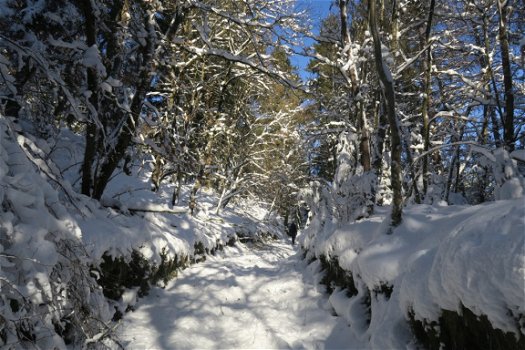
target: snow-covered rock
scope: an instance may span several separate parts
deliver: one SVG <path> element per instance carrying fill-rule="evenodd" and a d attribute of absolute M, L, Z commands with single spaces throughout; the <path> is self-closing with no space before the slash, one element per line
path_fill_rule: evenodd
<path fill-rule="evenodd" d="M 370 339 L 370 348 L 396 348 L 409 346 L 414 342 L 408 322 L 409 312 L 414 319 L 429 323 L 438 321 L 443 309 L 461 314 L 463 306 L 477 315 L 487 317 L 493 328 L 523 337 L 525 331 L 519 328 L 517 319 L 525 314 L 525 202 L 522 198 L 487 203 L 475 206 L 442 206 L 416 205 L 405 208 L 403 222 L 391 235 L 384 234 L 388 216 L 388 209 L 376 207 L 376 214 L 370 218 L 337 227 L 319 225 L 314 217 L 312 224 L 299 237 L 299 241 L 308 252 L 308 257 L 328 257 L 337 261 L 341 267 L 353 276 L 357 288 L 361 283 L 371 294 L 371 323 L 365 330 L 359 322 L 365 315 L 360 318 L 349 312 L 348 307 L 353 301 L 341 302 L 341 292 L 336 292 L 330 299 L 335 309 L 351 323 L 357 323 L 353 330 Z M 386 297 L 382 291 L 386 287 L 392 287 L 392 293 Z"/>

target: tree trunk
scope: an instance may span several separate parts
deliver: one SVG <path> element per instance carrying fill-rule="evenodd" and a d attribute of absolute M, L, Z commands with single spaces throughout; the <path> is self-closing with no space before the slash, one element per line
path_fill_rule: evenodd
<path fill-rule="evenodd" d="M 97 152 L 97 137 L 98 129 L 96 123 L 98 108 L 98 75 L 95 68 L 89 67 L 87 70 L 87 86 L 91 93 L 89 100 L 91 106 L 88 110 L 90 114 L 86 127 L 84 157 L 82 167 L 82 179 L 81 190 L 83 195 L 91 196 L 93 185 L 93 166 Z M 96 44 L 96 18 L 90 1 L 82 1 L 82 8 L 85 19 L 85 27 L 86 43 L 89 48 Z"/>
<path fill-rule="evenodd" d="M 423 63 L 424 77 L 424 93 L 422 109 L 423 129 L 424 147 L 423 151 L 424 155 L 422 160 L 423 164 L 423 196 L 426 196 L 428 188 L 429 174 L 428 164 L 429 162 L 427 152 L 430 148 L 430 138 L 429 117 L 429 113 L 431 101 L 430 95 L 431 93 L 431 81 L 432 59 L 431 47 L 429 46 L 426 53 L 426 58 Z M 425 46 L 429 45 L 429 42 L 432 25 L 432 21 L 435 4 L 435 0 L 431 0 L 428 15 L 427 25 L 425 33 Z"/>
<path fill-rule="evenodd" d="M 351 63 L 348 71 L 351 84 L 351 91 L 353 96 L 357 95 L 358 87 L 358 76 L 356 66 L 356 62 L 353 57 L 351 46 L 352 43 L 348 26 L 348 21 L 347 8 L 348 0 L 339 0 L 339 7 L 341 26 L 341 41 L 343 52 L 347 54 L 347 58 Z"/>
<path fill-rule="evenodd" d="M 378 102 L 376 106 L 374 106 L 374 113 L 376 117 L 375 128 L 375 138 L 373 156 L 372 167 L 376 174 L 379 180 L 382 173 L 384 144 L 386 136 L 388 120 L 384 112 L 380 109 L 381 104 Z M 380 101 L 382 95 L 377 95 L 377 101 Z"/>
<path fill-rule="evenodd" d="M 395 109 L 395 95 L 393 78 L 389 69 L 382 57 L 381 43 L 377 26 L 377 22 L 375 10 L 375 0 L 369 0 L 370 27 L 373 39 L 375 63 L 377 71 L 385 98 L 386 106 L 386 110 L 390 126 L 391 158 L 391 182 L 393 190 L 393 205 L 391 217 L 391 227 L 397 227 L 402 222 L 402 207 L 403 203 L 402 192 L 402 171 L 401 158 L 402 148 L 400 136 L 400 132 Z"/>
<path fill-rule="evenodd" d="M 155 57 L 156 49 L 155 44 L 151 39 L 145 38 L 146 42 L 145 46 L 141 48 L 143 60 L 143 64 L 139 73 L 139 82 L 132 100 L 130 108 L 131 112 L 123 112 L 122 117 L 125 121 L 121 129 L 118 134 L 118 138 L 116 144 L 104 158 L 99 171 L 93 175 L 93 189 L 91 196 L 96 199 L 100 199 L 114 171 L 124 156 L 128 147 L 131 143 L 140 114 L 142 105 L 151 84 L 151 74 L 154 70 L 152 66 Z M 184 13 L 177 11 L 164 37 L 169 40 L 177 30 L 184 18 Z M 154 31 L 153 24 L 147 24 L 152 27 L 151 30 Z M 145 18 L 145 22 L 149 23 L 149 19 Z"/>
<path fill-rule="evenodd" d="M 484 13 L 482 17 L 483 21 L 482 29 L 483 31 L 483 44 L 485 49 L 485 53 L 480 57 L 480 62 L 482 66 L 486 71 L 487 78 L 488 92 L 491 89 L 496 102 L 496 109 L 499 114 L 501 119 L 503 119 L 503 113 L 498 91 L 494 74 L 492 67 L 492 62 L 491 57 L 489 54 L 491 51 L 490 42 L 488 34 L 489 30 L 488 25 L 488 19 Z M 492 124 L 492 131 L 496 146 L 499 147 L 501 146 L 501 137 L 499 131 L 499 123 L 494 112 L 491 107 L 489 110 Z"/>
<path fill-rule="evenodd" d="M 204 182 L 204 167 L 202 167 L 197 176 L 194 184 L 190 193 L 189 204 L 188 203 L 191 215 L 194 215 L 194 212 L 197 207 L 197 194 L 198 190 L 202 187 L 202 185 Z"/>
<path fill-rule="evenodd" d="M 397 0 L 393 0 L 392 3 L 391 27 L 391 47 L 395 62 L 398 62 L 398 57 L 400 58 L 403 56 L 397 54 L 398 50 L 400 49 L 399 44 L 399 14 L 398 9 L 399 5 Z M 377 16 L 375 15 L 373 16 L 376 17 L 376 28 L 377 26 Z M 375 12 L 375 2 L 374 5 L 374 14 Z M 368 0 L 371 1 L 373 0 Z"/>
<path fill-rule="evenodd" d="M 173 207 L 177 204 L 180 197 L 180 192 L 182 185 L 182 169 L 181 171 L 180 166 L 181 165 L 177 166 L 176 176 L 174 176 L 176 180 L 177 183 L 172 195 L 172 198 L 171 203 Z"/>
<path fill-rule="evenodd" d="M 359 147 L 360 151 L 360 162 L 363 168 L 363 172 L 367 172 L 371 170 L 370 142 L 370 140 L 366 116 L 366 112 L 364 104 L 360 103 L 359 109 L 360 119 L 360 126 L 361 138 Z"/>
<path fill-rule="evenodd" d="M 445 190 L 444 200 L 449 204 L 449 199 L 450 191 L 452 186 L 452 182 L 454 174 L 454 170 L 456 166 L 460 161 L 460 154 L 461 148 L 458 144 L 455 148 L 452 159 L 450 163 Z M 459 135 L 457 138 L 455 133 L 453 136 L 452 142 L 459 142 L 463 141 L 466 124 L 463 122 L 458 131 Z M 465 114 L 467 118 L 470 114 L 472 109 L 469 105 Z M 484 142 L 480 142 L 481 144 Z M 456 175 L 459 176 L 459 174 Z"/>
<path fill-rule="evenodd" d="M 358 77 L 356 67 L 351 49 L 351 39 L 348 27 L 348 17 L 347 10 L 348 0 L 339 0 L 340 19 L 341 25 L 341 44 L 343 51 L 343 58 L 346 52 L 346 57 L 351 63 L 348 70 L 350 81 L 349 106 L 350 114 L 352 109 L 350 105 L 357 94 L 359 89 L 358 82 Z M 370 157 L 369 134 L 367 128 L 366 111 L 366 107 L 363 102 L 359 102 L 357 105 L 358 114 L 357 123 L 361 137 L 359 145 L 360 153 L 360 162 L 365 172 L 371 170 Z"/>
<path fill-rule="evenodd" d="M 509 50 L 509 44 L 507 26 L 507 17 L 509 10 L 508 5 L 509 1 L 504 1 L 496 0 L 497 5 L 500 18 L 499 23 L 499 37 L 501 52 L 502 68 L 503 72 L 505 96 L 505 111 L 503 121 L 504 141 L 505 147 L 508 152 L 512 152 L 515 148 L 514 127 L 514 95 L 512 89 L 513 84 Z"/>
<path fill-rule="evenodd" d="M 421 196 L 417 181 L 418 179 L 418 175 L 416 171 L 414 166 L 410 166 L 410 175 L 412 179 L 412 183 L 410 189 L 409 187 L 409 192 L 406 197 L 411 197 L 412 193 L 413 190 L 414 200 L 416 204 L 421 204 L 422 200 L 422 196 Z M 405 137 L 403 141 L 405 146 L 406 152 L 406 156 L 408 164 L 414 164 L 412 151 L 408 144 L 408 142 Z"/>
<path fill-rule="evenodd" d="M 130 144 L 135 131 L 134 125 L 137 125 L 141 107 L 150 83 L 148 65 L 143 69 L 142 76 L 142 82 L 133 98 L 131 106 L 131 113 L 127 113 L 124 117 L 126 120 L 119 135 L 117 143 L 113 149 L 109 153 L 100 167 L 100 171 L 96 174 L 94 179 L 92 197 L 96 199 L 100 199 L 108 183 L 111 176 L 121 160 L 124 156 L 128 147 Z M 147 57 L 145 61 L 151 62 L 151 57 Z"/>

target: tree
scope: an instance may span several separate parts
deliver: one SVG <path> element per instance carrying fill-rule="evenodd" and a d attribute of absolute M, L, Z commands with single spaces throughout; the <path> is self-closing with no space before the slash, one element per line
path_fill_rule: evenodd
<path fill-rule="evenodd" d="M 514 119 L 514 102 L 513 81 L 511 68 L 508 32 L 508 17 L 512 9 L 509 5 L 509 1 L 504 1 L 496 0 L 499 15 L 498 38 L 500 43 L 501 57 L 501 62 L 503 73 L 505 108 L 505 113 L 503 117 L 503 125 L 505 148 L 511 153 L 515 148 Z"/>
<path fill-rule="evenodd" d="M 191 191 L 193 204 L 199 186 L 206 184 L 221 192 L 218 210 L 225 206 L 233 197 L 246 192 L 253 175 L 249 170 L 255 148 L 260 147 L 263 140 L 257 133 L 260 123 L 259 114 L 264 113 L 266 90 L 282 91 L 282 101 L 287 101 L 290 87 L 298 84 L 287 58 L 287 46 L 290 40 L 282 38 L 285 31 L 293 31 L 299 14 L 289 15 L 291 2 L 275 2 L 270 6 L 260 1 L 250 1 L 243 4 L 233 1 L 219 3 L 194 2 L 186 14 L 186 20 L 179 34 L 166 49 L 177 63 L 164 65 L 155 87 L 156 95 L 161 102 L 158 107 L 161 122 L 148 129 L 148 135 L 143 134 L 143 144 L 151 145 L 156 158 L 154 176 L 157 189 L 161 180 L 175 174 L 179 186 L 183 177 L 195 181 L 196 187 Z M 274 108 L 267 118 L 271 119 L 281 111 Z M 242 16 L 249 12 L 252 20 Z M 273 41 L 274 35 L 284 40 Z M 173 204 L 178 195 L 174 193 Z"/>
<path fill-rule="evenodd" d="M 92 66 L 88 68 L 88 87 L 91 94 L 90 107 L 90 121 L 86 129 L 86 150 L 82 170 L 82 193 L 100 199 L 114 171 L 125 155 L 135 133 L 135 129 L 139 122 L 144 101 L 152 86 L 152 75 L 155 71 L 154 66 L 158 64 L 164 43 L 173 39 L 181 25 L 188 8 L 187 4 L 167 4 L 168 12 L 159 15 L 171 15 L 172 19 L 170 23 L 160 36 L 157 32 L 160 4 L 153 2 L 112 2 L 105 6 L 102 2 L 99 6 L 105 7 L 105 11 L 97 11 L 89 5 L 84 6 L 85 27 L 87 43 L 93 52 L 94 66 L 102 68 L 98 74 L 107 74 L 112 83 L 109 103 L 100 103 L 97 96 L 106 86 L 96 85 L 97 78 Z M 114 27 L 120 21 L 122 26 Z M 100 42 L 95 43 L 95 38 L 99 38 Z M 101 45 L 105 50 L 102 56 Z M 129 97 L 129 91 L 134 93 Z M 119 39 L 127 36 L 126 40 Z"/>
<path fill-rule="evenodd" d="M 403 196 L 402 191 L 402 166 L 401 159 L 402 147 L 398 122 L 396 114 L 394 84 L 393 77 L 388 67 L 383 58 L 381 45 L 382 45 L 377 26 L 377 20 L 375 6 L 375 0 L 369 0 L 369 10 L 370 28 L 373 39 L 376 70 L 380 80 L 385 100 L 386 109 L 390 127 L 391 153 L 391 180 L 393 192 L 393 206 L 391 216 L 391 224 L 393 228 L 401 224 L 402 216 Z"/>
<path fill-rule="evenodd" d="M 84 131 L 86 144 L 82 169 L 82 193 L 100 200 L 111 177 L 125 157 L 148 113 L 156 108 L 155 114 L 163 117 L 165 127 L 169 124 L 185 134 L 178 148 L 194 150 L 185 153 L 186 161 L 178 162 L 173 156 L 173 150 L 165 149 L 166 133 L 161 148 L 158 141 L 150 142 L 158 156 L 167 157 L 168 162 L 179 163 L 178 178 L 182 171 L 194 172 L 185 166 L 194 160 L 206 167 L 206 150 L 206 129 L 213 126 L 212 115 L 217 116 L 216 108 L 225 108 L 219 91 L 226 91 L 240 80 L 254 79 L 250 83 L 273 79 L 290 86 L 295 85 L 290 75 L 284 74 L 267 54 L 278 47 L 285 47 L 294 41 L 283 37 L 291 36 L 296 29 L 298 15 L 292 15 L 292 1 L 268 2 L 259 0 L 250 0 L 241 4 L 235 1 L 214 2 L 210 1 L 96 1 L 71 2 L 61 8 L 59 3 L 44 5 L 43 13 L 53 13 L 58 16 L 45 17 L 32 11 L 33 1 L 5 5 L 14 7 L 4 13 L 14 18 L 14 10 L 25 10 L 27 15 L 20 22 L 19 31 L 13 30 L 13 40 L 4 35 L 3 43 L 9 47 L 9 56 L 2 60 L 8 89 L 9 113 L 16 114 L 24 102 L 24 86 L 30 79 L 32 84 L 46 82 L 47 86 L 40 84 L 43 92 L 32 101 L 45 102 L 44 96 L 50 94 L 48 106 L 40 106 L 56 111 L 33 114 L 51 115 L 58 114 L 57 120 L 72 115 L 78 128 Z M 199 77 L 215 79 L 216 84 L 203 91 L 191 91 Z M 174 96 L 161 90 L 177 78 L 187 85 L 177 83 L 171 87 L 178 94 Z M 30 58 L 38 64 L 29 63 L 18 70 L 16 62 L 32 62 L 25 58 Z M 33 42 L 24 40 L 24 31 L 32 33 Z M 56 86 L 64 92 L 65 100 L 57 94 Z M 200 135 L 196 143 L 190 136 Z M 273 42 L 275 37 L 285 38 L 281 41 Z M 230 74 L 222 75 L 222 67 Z M 160 100 L 166 102 L 152 108 Z M 71 21 L 60 21 L 56 18 L 66 18 Z M 190 117 L 185 123 L 179 120 Z M 202 173 L 198 168 L 193 174 Z M 64 25 L 68 31 L 60 31 Z M 165 162 L 159 158 L 158 164 Z"/>

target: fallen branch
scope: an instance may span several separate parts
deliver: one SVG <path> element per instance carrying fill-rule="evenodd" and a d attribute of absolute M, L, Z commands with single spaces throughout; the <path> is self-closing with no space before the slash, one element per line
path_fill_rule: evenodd
<path fill-rule="evenodd" d="M 164 213 L 169 214 L 186 214 L 190 210 L 186 207 L 177 207 L 169 208 L 164 205 L 160 204 L 146 203 L 142 206 L 129 206 L 116 200 L 107 198 L 103 198 L 101 202 L 102 206 L 106 208 L 111 208 L 125 213 L 128 212 L 130 213 L 139 212 Z"/>
<path fill-rule="evenodd" d="M 167 208 L 163 209 L 158 209 L 138 208 L 127 208 L 128 211 L 133 212 L 147 212 L 158 213 L 179 214 L 185 214 L 189 211 L 187 210 L 189 209 L 180 207 L 178 208 L 171 209 Z"/>

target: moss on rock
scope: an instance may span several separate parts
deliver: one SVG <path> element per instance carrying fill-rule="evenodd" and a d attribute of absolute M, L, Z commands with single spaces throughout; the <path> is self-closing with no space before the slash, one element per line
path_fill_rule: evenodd
<path fill-rule="evenodd" d="M 129 261 L 122 257 L 113 257 L 106 253 L 102 258 L 102 262 L 99 267 L 100 276 L 98 282 L 101 286 L 106 297 L 113 300 L 119 300 L 126 289 L 130 288 L 139 287 L 138 296 L 146 296 L 150 288 L 148 283 L 152 268 L 150 264 L 139 251 L 133 250 Z"/>
<path fill-rule="evenodd" d="M 337 258 L 333 257 L 330 259 L 322 255 L 319 259 L 323 270 L 323 277 L 320 282 L 325 285 L 328 293 L 332 293 L 336 286 L 346 290 L 346 293 L 348 297 L 356 296 L 359 293 L 355 285 L 353 277 L 351 273 L 346 271 L 340 267 Z"/>
<path fill-rule="evenodd" d="M 457 312 L 448 310 L 442 310 L 442 313 L 438 321 L 424 321 L 416 320 L 413 310 L 409 310 L 409 323 L 416 338 L 421 345 L 430 350 L 449 349 L 474 350 L 514 350 L 525 349 L 525 336 L 522 332 L 518 335 L 508 332 L 506 333 L 499 329 L 495 329 L 485 315 L 477 316 L 470 310 L 462 305 L 461 308 L 461 314 Z"/>

